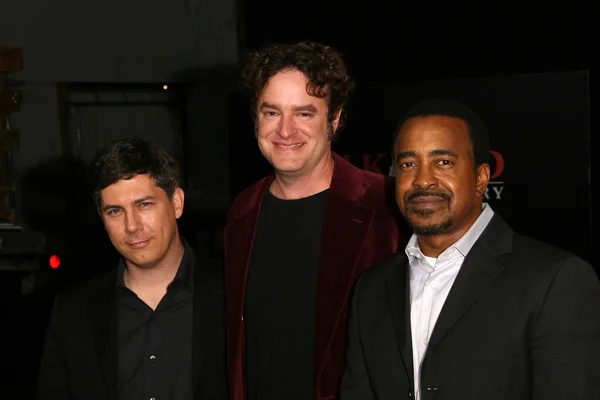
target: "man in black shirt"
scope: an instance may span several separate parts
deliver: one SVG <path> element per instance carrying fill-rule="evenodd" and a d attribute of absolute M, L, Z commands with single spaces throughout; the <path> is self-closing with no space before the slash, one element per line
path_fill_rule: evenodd
<path fill-rule="evenodd" d="M 299 43 L 292 45 L 272 45 L 252 53 L 244 70 L 244 80 L 252 95 L 256 137 L 260 151 L 273 167 L 273 173 L 244 190 L 235 200 L 229 211 L 225 232 L 226 300 L 229 375 L 232 400 L 280 400 L 337 399 L 344 364 L 348 297 L 356 278 L 361 272 L 394 253 L 405 237 L 399 232 L 393 198 L 394 184 L 390 177 L 361 170 L 331 151 L 332 140 L 343 123 L 346 100 L 353 85 L 339 54 L 330 47 L 315 43 Z"/>
<path fill-rule="evenodd" d="M 139 399 L 160 400 L 227 399 L 222 284 L 219 267 L 197 256 L 178 232 L 177 219 L 183 214 L 184 192 L 180 187 L 177 164 L 164 150 L 139 139 L 134 138 L 117 141 L 99 151 L 92 162 L 92 182 L 96 206 L 112 243 L 122 256 L 117 268 L 80 286 L 60 294 L 55 302 L 42 358 L 38 384 L 38 400 L 97 399 L 118 400 Z"/>

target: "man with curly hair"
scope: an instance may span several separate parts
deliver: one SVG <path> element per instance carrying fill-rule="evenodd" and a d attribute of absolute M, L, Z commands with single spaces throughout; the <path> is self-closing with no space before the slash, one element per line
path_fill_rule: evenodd
<path fill-rule="evenodd" d="M 243 73 L 243 80 L 251 95 L 256 137 L 260 151 L 273 168 L 273 173 L 250 186 L 237 197 L 230 209 L 225 234 L 226 300 L 229 380 L 232 400 L 337 399 L 345 357 L 348 298 L 356 278 L 361 272 L 396 252 L 407 236 L 401 233 L 394 208 L 393 181 L 390 177 L 361 170 L 331 151 L 331 142 L 343 124 L 346 103 L 353 84 L 340 55 L 330 47 L 321 44 L 305 42 L 291 45 L 272 45 L 251 53 Z"/>

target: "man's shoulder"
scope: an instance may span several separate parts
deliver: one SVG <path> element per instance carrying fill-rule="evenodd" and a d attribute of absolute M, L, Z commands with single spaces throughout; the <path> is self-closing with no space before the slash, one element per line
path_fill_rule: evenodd
<path fill-rule="evenodd" d="M 344 160 L 345 162 L 342 176 L 336 186 L 339 191 L 360 194 L 361 202 L 367 204 L 378 204 L 383 203 L 394 197 L 395 186 L 395 182 L 393 178 L 389 176 L 359 168 Z M 346 183 L 355 187 L 347 188 Z"/>
<path fill-rule="evenodd" d="M 221 257 L 215 257 L 199 256 L 195 266 L 195 274 L 198 278 L 196 281 L 209 290 L 216 293 L 222 294 L 224 281 L 224 259 Z"/>
<path fill-rule="evenodd" d="M 376 264 L 362 273 L 360 279 L 364 283 L 360 284 L 367 287 L 380 285 L 378 284 L 384 281 L 389 274 L 407 266 L 405 260 L 404 250 L 403 249 L 398 252 L 390 256 L 386 259 Z"/>
<path fill-rule="evenodd" d="M 559 269 L 575 265 L 588 265 L 592 268 L 586 261 L 569 251 L 549 243 L 541 241 L 523 234 L 514 233 L 514 246 L 513 259 L 518 260 L 529 268 L 536 270 L 536 274 L 545 271 L 548 273 L 553 273 Z"/>
<path fill-rule="evenodd" d="M 558 274 L 562 275 L 584 270 L 586 274 L 594 268 L 580 257 L 571 252 L 553 244 L 534 238 L 519 232 L 515 232 L 500 216 L 495 215 L 482 235 L 476 243 L 483 245 L 504 268 L 509 277 L 522 283 L 529 282 L 535 287 L 544 288 L 551 284 Z"/>
<path fill-rule="evenodd" d="M 365 178 L 365 179 L 373 184 L 378 185 L 376 184 L 383 185 L 394 184 L 394 178 L 384 174 L 370 171 L 356 167 L 356 168 Z"/>
<path fill-rule="evenodd" d="M 359 169 L 362 174 L 367 182 L 369 182 L 371 188 L 394 187 L 396 181 L 392 177 L 378 173 L 361 169 Z"/>
<path fill-rule="evenodd" d="M 593 298 L 597 305 L 600 298 L 600 283 L 598 273 L 591 264 L 576 254 L 552 244 L 524 235 L 515 233 L 513 240 L 513 252 L 500 256 L 499 261 L 503 264 L 505 277 L 502 281 L 512 283 L 513 296 L 521 295 L 531 299 L 536 299 L 534 304 L 545 304 L 548 294 L 552 292 L 561 297 L 566 296 L 564 301 L 570 301 L 566 298 Z M 525 300 L 523 304 L 529 304 Z M 551 302 L 547 304 L 558 304 Z"/>
<path fill-rule="evenodd" d="M 563 249 L 548 243 L 520 233 L 516 232 L 514 234 L 515 252 L 523 256 L 531 255 L 537 258 L 547 259 L 557 258 L 562 259 L 574 256 L 573 254 Z"/>
<path fill-rule="evenodd" d="M 554 265 L 563 263 L 568 260 L 579 259 L 576 255 L 555 245 L 537 239 L 520 232 L 515 231 L 503 217 L 497 213 L 494 214 L 481 235 L 476 241 L 476 245 L 485 247 L 493 256 L 506 266 L 513 264 L 518 264 L 520 269 L 529 269 L 550 268 Z"/>
<path fill-rule="evenodd" d="M 344 175 L 348 176 L 348 181 L 350 177 L 355 177 L 359 176 L 367 182 L 372 186 L 383 186 L 391 184 L 394 185 L 394 178 L 384 174 L 370 171 L 365 169 L 360 168 L 346 160 L 341 159 L 337 162 L 343 163 L 343 167 Z"/>
<path fill-rule="evenodd" d="M 117 269 L 115 267 L 109 271 L 97 275 L 92 278 L 82 282 L 74 284 L 63 290 L 57 295 L 57 306 L 61 309 L 65 309 L 77 308 L 88 303 L 97 296 L 100 292 L 105 291 L 107 287 L 113 286 L 116 291 L 116 283 Z"/>
<path fill-rule="evenodd" d="M 378 202 L 390 200 L 395 200 L 395 180 L 391 177 L 381 174 L 363 170 L 362 172 L 369 185 L 366 191 L 367 195 L 366 197 Z M 395 202 L 391 207 L 396 207 Z"/>
<path fill-rule="evenodd" d="M 261 195 L 264 190 L 265 186 L 272 177 L 269 175 L 258 180 L 246 188 L 237 195 L 229 208 L 227 220 L 228 223 L 238 218 L 246 213 L 260 201 Z"/>

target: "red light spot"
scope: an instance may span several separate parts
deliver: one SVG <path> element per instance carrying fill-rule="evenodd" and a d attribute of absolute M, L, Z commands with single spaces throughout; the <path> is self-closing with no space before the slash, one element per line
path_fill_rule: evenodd
<path fill-rule="evenodd" d="M 60 265 L 61 261 L 59 257 L 55 255 L 52 255 L 49 260 L 49 264 L 52 269 L 57 269 Z"/>

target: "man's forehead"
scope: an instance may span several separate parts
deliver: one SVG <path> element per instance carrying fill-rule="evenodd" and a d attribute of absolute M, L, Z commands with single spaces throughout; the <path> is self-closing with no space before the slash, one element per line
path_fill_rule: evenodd
<path fill-rule="evenodd" d="M 156 180 L 146 175 L 137 175 L 129 179 L 121 179 L 101 190 L 100 193 L 102 199 L 107 198 L 115 198 L 130 199 L 138 197 L 141 198 L 147 196 L 155 196 L 162 190 L 157 184 Z"/>
<path fill-rule="evenodd" d="M 408 118 L 400 128 L 396 144 L 408 139 L 415 140 L 423 140 L 428 141 L 432 139 L 443 141 L 453 141 L 466 139 L 470 142 L 470 132 L 468 124 L 460 118 L 435 115 L 422 117 L 421 116 Z"/>
<path fill-rule="evenodd" d="M 313 82 L 302 72 L 293 68 L 286 69 L 283 69 L 269 77 L 258 94 L 259 98 L 263 97 L 266 92 L 272 89 L 273 85 L 284 86 L 293 86 L 299 89 L 304 93 L 312 98 L 324 100 L 328 99 L 330 89 L 329 85 L 318 86 Z"/>
<path fill-rule="evenodd" d="M 408 118 L 402 125 L 400 132 L 411 129 L 422 129 L 434 127 L 449 129 L 454 130 L 459 129 L 468 131 L 468 124 L 461 118 L 453 116 L 440 114 L 433 114 L 429 115 L 419 115 Z"/>

